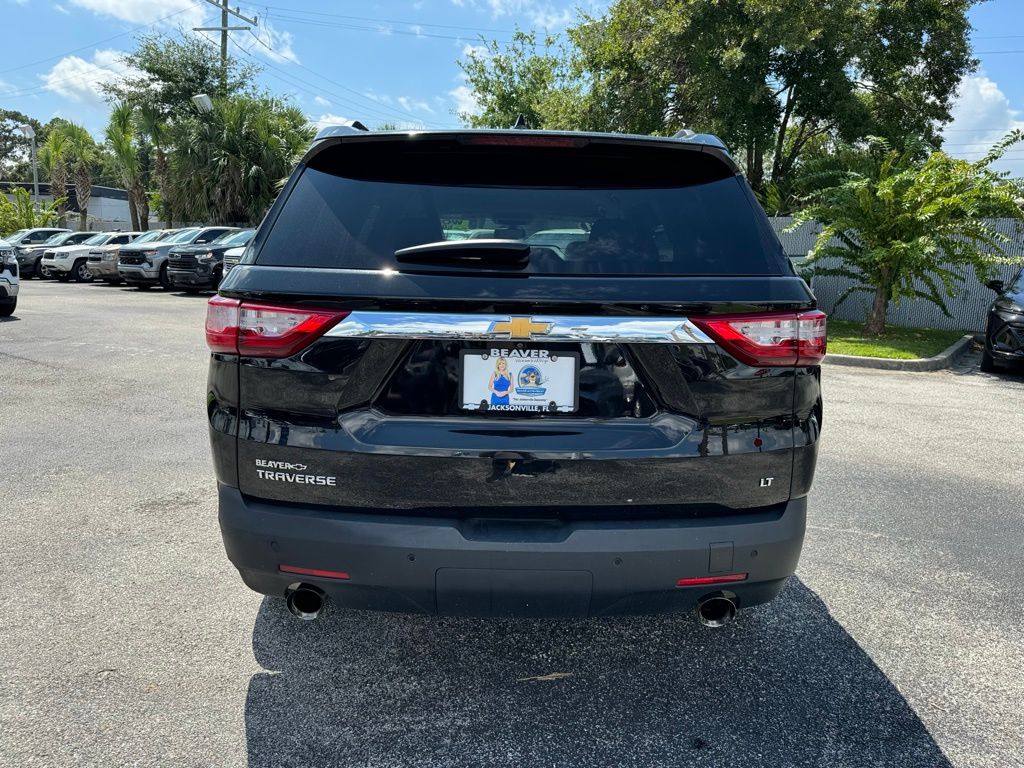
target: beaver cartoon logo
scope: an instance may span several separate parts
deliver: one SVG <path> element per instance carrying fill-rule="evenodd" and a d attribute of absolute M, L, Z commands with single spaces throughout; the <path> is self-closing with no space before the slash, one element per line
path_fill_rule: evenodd
<path fill-rule="evenodd" d="M 516 394 L 525 397 L 540 397 L 544 396 L 546 392 L 546 388 L 542 386 L 544 379 L 540 370 L 537 366 L 531 365 L 527 365 L 520 369 L 517 378 Z"/>

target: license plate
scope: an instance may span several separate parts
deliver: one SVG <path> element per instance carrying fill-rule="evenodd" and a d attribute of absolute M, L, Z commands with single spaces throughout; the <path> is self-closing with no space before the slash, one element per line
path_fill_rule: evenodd
<path fill-rule="evenodd" d="M 515 349 L 463 350 L 461 356 L 460 402 L 462 409 L 476 411 L 519 412 L 550 412 L 569 413 L 578 410 L 578 390 L 579 356 L 575 353 L 533 348 Z"/>

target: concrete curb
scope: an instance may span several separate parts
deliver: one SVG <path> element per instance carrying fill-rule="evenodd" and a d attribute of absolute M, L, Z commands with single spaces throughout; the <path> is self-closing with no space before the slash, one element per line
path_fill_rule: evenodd
<path fill-rule="evenodd" d="M 822 363 L 827 364 L 860 367 L 889 370 L 912 371 L 934 371 L 950 367 L 955 359 L 973 343 L 974 339 L 972 335 L 965 335 L 936 356 L 919 359 L 895 359 L 846 355 L 827 354 Z"/>

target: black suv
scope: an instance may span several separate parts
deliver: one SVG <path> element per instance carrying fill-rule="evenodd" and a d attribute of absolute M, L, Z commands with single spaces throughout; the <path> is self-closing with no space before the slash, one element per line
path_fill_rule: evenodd
<path fill-rule="evenodd" d="M 167 275 L 170 286 L 188 292 L 196 292 L 203 288 L 216 289 L 222 279 L 224 254 L 228 249 L 245 246 L 251 239 L 255 230 L 248 229 L 237 231 L 228 231 L 211 242 L 203 245 L 185 245 L 172 248 L 168 254 L 168 262 Z"/>
<path fill-rule="evenodd" d="M 800 552 L 822 418 L 820 362 L 825 352 L 825 318 L 805 282 L 794 273 L 763 211 L 719 140 L 702 134 L 671 138 L 522 131 L 375 133 L 335 127 L 320 133 L 209 306 L 206 333 L 211 352 L 207 406 L 219 495 L 220 525 L 229 558 L 252 590 L 286 598 L 294 615 L 315 618 L 327 596 L 346 607 L 461 615 L 579 616 L 692 610 L 710 625 L 724 624 L 740 609 L 774 599 L 795 569 Z M 562 252 L 527 241 L 532 233 L 557 229 L 585 231 Z M 470 229 L 494 229 L 490 239 L 458 239 Z"/>

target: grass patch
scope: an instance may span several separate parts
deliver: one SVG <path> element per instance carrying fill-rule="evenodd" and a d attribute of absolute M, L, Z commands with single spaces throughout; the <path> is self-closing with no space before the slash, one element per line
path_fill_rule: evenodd
<path fill-rule="evenodd" d="M 956 331 L 888 326 L 885 335 L 877 337 L 866 336 L 863 331 L 863 324 L 858 322 L 828 319 L 828 352 L 837 354 L 898 359 L 914 359 L 931 357 L 940 353 L 964 335 L 964 332 Z"/>

